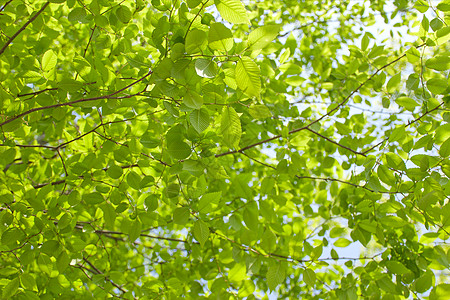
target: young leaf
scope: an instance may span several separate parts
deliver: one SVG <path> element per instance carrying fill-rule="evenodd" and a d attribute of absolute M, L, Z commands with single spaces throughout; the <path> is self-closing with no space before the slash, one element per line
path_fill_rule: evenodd
<path fill-rule="evenodd" d="M 10 299 L 16 294 L 19 287 L 19 278 L 17 277 L 15 277 L 6 284 L 3 288 L 2 295 L 2 299 Z"/>
<path fill-rule="evenodd" d="M 238 86 L 243 92 L 249 96 L 254 97 L 259 97 L 261 88 L 260 75 L 260 70 L 258 66 L 251 58 L 244 56 L 238 61 L 235 72 L 235 76 L 236 82 Z"/>
<path fill-rule="evenodd" d="M 210 48 L 214 50 L 229 51 L 231 50 L 234 44 L 233 37 L 231 30 L 224 25 L 220 23 L 214 23 L 210 25 L 208 36 L 208 43 Z"/>
<path fill-rule="evenodd" d="M 314 271 L 312 269 L 308 268 L 303 271 L 303 281 L 310 286 L 314 286 L 315 284 L 316 279 L 316 275 Z"/>
<path fill-rule="evenodd" d="M 207 225 L 202 221 L 201 220 L 197 220 L 194 224 L 193 232 L 194 236 L 194 237 L 201 245 L 203 247 L 209 236 L 209 229 Z"/>
<path fill-rule="evenodd" d="M 190 156 L 191 152 L 191 149 L 189 145 L 182 141 L 174 141 L 168 145 L 168 151 L 171 156 L 176 159 L 180 160 L 185 159 Z"/>
<path fill-rule="evenodd" d="M 206 47 L 207 41 L 207 37 L 206 32 L 203 31 L 198 29 L 191 29 L 186 36 L 185 49 L 188 54 L 193 54 L 201 52 Z"/>
<path fill-rule="evenodd" d="M 285 277 L 285 268 L 283 264 L 279 263 L 276 263 L 269 267 L 266 275 L 267 281 L 268 286 L 270 290 L 274 291 L 276 287 L 284 281 Z"/>
<path fill-rule="evenodd" d="M 121 22 L 126 24 L 127 23 L 131 20 L 132 16 L 132 12 L 131 11 L 128 7 L 124 5 L 120 5 L 116 12 L 117 17 L 119 20 Z"/>
<path fill-rule="evenodd" d="M 248 39 L 247 46 L 249 50 L 257 50 L 262 49 L 265 47 L 274 40 L 279 33 L 282 27 L 281 25 L 264 25 L 266 26 L 259 27 L 251 32 L 248 37 Z"/>
<path fill-rule="evenodd" d="M 184 104 L 188 107 L 194 109 L 200 109 L 203 103 L 203 99 L 202 96 L 195 92 L 191 91 L 187 93 L 186 93 L 183 98 L 183 104 Z"/>
<path fill-rule="evenodd" d="M 188 207 L 179 207 L 175 209 L 173 215 L 173 220 L 175 224 L 184 225 L 188 222 L 190 213 L 190 211 Z"/>
<path fill-rule="evenodd" d="M 192 111 L 190 115 L 190 122 L 196 131 L 199 133 L 203 132 L 209 125 L 209 116 L 208 111 L 204 108 L 201 109 Z"/>
<path fill-rule="evenodd" d="M 48 72 L 55 68 L 55 67 L 57 63 L 57 55 L 51 50 L 47 50 L 44 54 L 42 58 L 41 64 L 43 72 Z"/>
<path fill-rule="evenodd" d="M 214 61 L 201 58 L 200 58 L 195 61 L 195 68 L 198 75 L 205 78 L 214 78 L 217 74 L 217 67 L 215 62 Z"/>
<path fill-rule="evenodd" d="M 439 71 L 445 71 L 449 69 L 450 69 L 450 56 L 438 55 L 439 56 L 432 57 L 426 61 L 425 65 L 428 69 L 429 68 Z"/>
<path fill-rule="evenodd" d="M 272 115 L 268 107 L 264 105 L 252 105 L 249 109 L 249 113 L 253 118 L 258 119 L 263 119 L 271 117 Z"/>
<path fill-rule="evenodd" d="M 248 17 L 247 12 L 244 6 L 240 0 L 214 0 L 216 7 L 223 19 L 231 23 L 235 24 L 239 24 L 243 23 L 250 24 Z"/>
<path fill-rule="evenodd" d="M 440 94 L 444 93 L 445 90 L 446 92 L 447 86 L 447 80 L 446 80 L 442 78 L 433 78 L 427 81 L 427 86 L 428 90 L 434 94 Z"/>
<path fill-rule="evenodd" d="M 129 240 L 133 242 L 140 236 L 141 232 L 142 226 L 141 222 L 137 219 L 135 219 L 132 223 L 129 228 L 128 234 L 129 236 Z"/>
<path fill-rule="evenodd" d="M 235 110 L 231 107 L 228 106 L 223 109 L 220 128 L 221 133 L 223 136 L 224 141 L 229 148 L 234 148 L 238 149 L 241 136 L 242 132 L 240 119 Z"/>

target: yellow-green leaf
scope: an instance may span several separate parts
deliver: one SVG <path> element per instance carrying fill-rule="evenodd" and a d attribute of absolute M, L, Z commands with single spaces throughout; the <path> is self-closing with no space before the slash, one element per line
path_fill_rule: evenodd
<path fill-rule="evenodd" d="M 238 62 L 236 67 L 235 74 L 236 82 L 238 86 L 243 92 L 249 96 L 254 97 L 259 97 L 261 88 L 260 75 L 260 70 L 258 66 L 251 58 L 244 56 Z"/>
<path fill-rule="evenodd" d="M 247 12 L 244 6 L 240 0 L 215 0 L 214 2 L 218 11 L 223 19 L 231 23 L 236 24 L 241 24 L 243 23 L 250 24 L 248 17 Z"/>

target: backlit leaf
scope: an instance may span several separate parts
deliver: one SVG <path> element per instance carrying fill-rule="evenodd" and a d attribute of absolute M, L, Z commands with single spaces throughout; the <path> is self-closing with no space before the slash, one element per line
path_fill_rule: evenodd
<path fill-rule="evenodd" d="M 244 6 L 240 0 L 214 0 L 216 7 L 223 19 L 229 22 L 234 24 L 238 24 L 245 23 L 250 24 L 248 17 L 247 12 Z"/>
<path fill-rule="evenodd" d="M 242 57 L 238 62 L 235 73 L 236 82 L 239 88 L 245 93 L 250 96 L 259 97 L 261 88 L 260 75 L 260 71 L 258 66 L 251 58 L 247 57 Z"/>

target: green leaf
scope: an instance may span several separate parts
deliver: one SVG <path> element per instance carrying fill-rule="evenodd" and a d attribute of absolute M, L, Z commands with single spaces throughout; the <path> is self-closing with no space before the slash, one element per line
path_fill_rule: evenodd
<path fill-rule="evenodd" d="M 450 154 L 450 138 L 449 138 L 440 146 L 439 153 L 441 156 L 442 157 L 448 157 Z"/>
<path fill-rule="evenodd" d="M 186 93 L 183 98 L 183 105 L 184 103 L 187 107 L 192 108 L 197 110 L 201 109 L 201 108 L 203 104 L 203 98 L 198 93 L 194 92 L 191 91 L 191 92 Z"/>
<path fill-rule="evenodd" d="M 17 293 L 19 286 L 19 278 L 17 277 L 8 282 L 3 288 L 2 293 L 2 298 L 5 299 L 10 299 Z"/>
<path fill-rule="evenodd" d="M 243 216 L 244 218 L 244 222 L 249 229 L 255 232 L 257 232 L 259 227 L 258 214 L 259 213 L 255 210 L 246 208 L 244 211 Z"/>
<path fill-rule="evenodd" d="M 207 78 L 214 78 L 217 74 L 217 67 L 216 63 L 212 60 L 205 59 L 201 58 L 200 58 L 195 61 L 195 69 L 197 74 L 202 77 Z"/>
<path fill-rule="evenodd" d="M 219 201 L 222 195 L 222 194 L 221 190 L 220 192 L 216 192 L 204 194 L 199 201 L 198 206 L 198 212 L 205 213 L 207 213 L 211 211 L 211 204 L 218 204 Z"/>
<path fill-rule="evenodd" d="M 68 15 L 68 20 L 71 22 L 83 22 L 86 17 L 86 11 L 84 8 L 80 7 L 74 7 L 76 8 L 72 9 Z"/>
<path fill-rule="evenodd" d="M 184 225 L 188 222 L 190 214 L 190 209 L 187 207 L 179 207 L 175 209 L 173 215 L 173 220 L 175 224 Z"/>
<path fill-rule="evenodd" d="M 210 25 L 208 36 L 208 43 L 210 48 L 214 50 L 227 51 L 227 52 L 231 50 L 234 44 L 233 36 L 231 30 L 224 25 L 220 23 L 214 23 Z"/>
<path fill-rule="evenodd" d="M 225 20 L 231 23 L 236 24 L 241 24 L 243 23 L 250 24 L 248 17 L 247 12 L 243 4 L 238 0 L 214 0 L 215 5 L 221 16 Z"/>
<path fill-rule="evenodd" d="M 246 297 L 253 294 L 255 290 L 255 283 L 251 280 L 245 280 L 244 282 L 243 280 L 243 285 L 239 288 L 238 295 L 240 297 Z"/>
<path fill-rule="evenodd" d="M 238 61 L 235 72 L 235 76 L 236 82 L 238 86 L 243 92 L 249 96 L 254 97 L 259 97 L 261 88 L 260 75 L 260 70 L 258 66 L 251 58 L 244 56 Z"/>
<path fill-rule="evenodd" d="M 442 78 L 433 78 L 427 81 L 427 86 L 428 90 L 434 94 L 441 94 L 445 92 L 447 88 L 447 80 L 446 80 Z"/>
<path fill-rule="evenodd" d="M 194 223 L 193 232 L 194 238 L 200 243 L 202 247 L 203 247 L 209 236 L 209 227 L 203 221 L 199 220 L 198 220 Z"/>
<path fill-rule="evenodd" d="M 247 46 L 249 50 L 257 50 L 262 49 L 272 42 L 278 35 L 282 29 L 282 25 L 263 25 L 265 26 L 259 27 L 251 32 L 248 37 Z"/>
<path fill-rule="evenodd" d="M 271 117 L 272 115 L 268 107 L 264 105 L 252 105 L 249 109 L 249 113 L 253 118 L 258 119 L 263 119 Z"/>
<path fill-rule="evenodd" d="M 347 240 L 349 239 L 342 238 L 340 238 L 334 242 L 334 246 L 338 247 L 342 247 L 342 248 L 346 247 L 351 244 L 351 241 Z"/>
<path fill-rule="evenodd" d="M 398 97 L 395 101 L 398 105 L 410 111 L 414 111 L 415 107 L 418 106 L 418 103 L 414 100 L 412 98 L 408 97 L 400 96 L 402 97 Z"/>
<path fill-rule="evenodd" d="M 112 205 L 108 203 L 105 203 L 101 205 L 101 208 L 103 212 L 103 216 L 105 220 L 106 225 L 110 228 L 114 228 L 114 225 L 116 217 L 116 213 Z"/>
<path fill-rule="evenodd" d="M 448 1 L 443 1 L 439 3 L 436 7 L 437 9 L 441 11 L 446 12 L 450 11 L 450 2 Z"/>
<path fill-rule="evenodd" d="M 86 203 L 91 205 L 98 204 L 104 202 L 104 199 L 101 193 L 97 192 L 93 192 L 91 193 L 85 194 L 83 197 L 83 199 Z"/>
<path fill-rule="evenodd" d="M 121 177 L 123 173 L 123 169 L 120 167 L 116 165 L 111 165 L 107 170 L 107 175 L 114 179 L 117 179 Z"/>
<path fill-rule="evenodd" d="M 424 293 L 425 292 L 431 288 L 433 284 L 434 274 L 429 270 L 427 270 L 423 275 L 415 280 L 414 283 L 415 290 L 420 293 Z"/>
<path fill-rule="evenodd" d="M 446 26 L 436 31 L 436 41 L 438 45 L 443 44 L 447 42 L 450 38 L 450 26 Z"/>
<path fill-rule="evenodd" d="M 428 10 L 429 6 L 427 2 L 424 0 L 417 0 L 415 4 L 414 3 L 414 8 L 416 8 L 419 12 L 424 13 Z"/>
<path fill-rule="evenodd" d="M 312 269 L 308 268 L 303 271 L 303 280 L 306 284 L 310 286 L 314 286 L 316 281 L 316 275 L 314 271 Z"/>
<path fill-rule="evenodd" d="M 391 272 L 395 274 L 400 275 L 412 272 L 407 268 L 401 262 L 397 261 L 387 261 L 386 264 L 387 269 Z"/>
<path fill-rule="evenodd" d="M 207 36 L 206 32 L 203 31 L 198 29 L 193 29 L 188 32 L 188 33 L 186 37 L 185 49 L 188 54 L 193 54 L 198 53 L 205 49 L 207 44 Z"/>
<path fill-rule="evenodd" d="M 389 93 L 393 93 L 397 88 L 401 80 L 401 75 L 400 73 L 391 77 L 387 84 L 386 88 Z"/>
<path fill-rule="evenodd" d="M 47 50 L 44 54 L 42 58 L 41 65 L 42 69 L 44 72 L 48 72 L 55 68 L 57 63 L 57 55 L 51 50 Z"/>
<path fill-rule="evenodd" d="M 89 62 L 84 58 L 80 56 L 78 56 L 73 59 L 74 66 L 79 75 L 83 77 L 90 73 L 91 69 L 91 66 Z"/>
<path fill-rule="evenodd" d="M 130 22 L 130 21 L 132 17 L 132 13 L 130 9 L 126 6 L 124 5 L 120 5 L 116 11 L 117 19 L 118 17 L 119 21 L 126 24 L 126 23 Z"/>
<path fill-rule="evenodd" d="M 388 169 L 385 165 L 379 165 L 377 170 L 377 174 L 379 179 L 386 184 L 390 186 L 394 186 L 396 182 L 395 176 L 394 175 L 392 171 Z"/>
<path fill-rule="evenodd" d="M 450 56 L 437 55 L 427 60 L 425 64 L 426 67 L 432 69 L 439 71 L 445 71 L 449 69 L 450 69 Z"/>
<path fill-rule="evenodd" d="M 209 116 L 208 111 L 204 108 L 201 109 L 192 111 L 190 115 L 190 122 L 194 128 L 198 133 L 200 133 L 207 129 L 209 125 Z"/>
<path fill-rule="evenodd" d="M 245 264 L 241 263 L 236 263 L 233 268 L 230 269 L 228 273 L 228 279 L 233 283 L 240 283 L 245 278 L 246 272 L 246 268 Z"/>
<path fill-rule="evenodd" d="M 137 219 L 135 219 L 130 226 L 128 232 L 129 239 L 132 243 L 133 242 L 140 236 L 142 228 L 142 226 L 141 222 Z"/>
<path fill-rule="evenodd" d="M 267 284 L 270 290 L 274 291 L 278 285 L 282 283 L 284 281 L 285 277 L 285 272 L 286 272 L 284 264 L 278 263 L 276 263 L 269 266 L 266 276 L 267 280 Z"/>
<path fill-rule="evenodd" d="M 448 300 L 448 296 L 450 293 L 450 284 L 442 283 L 443 284 L 436 285 L 433 289 L 430 294 L 430 300 Z"/>
<path fill-rule="evenodd" d="M 130 171 L 127 176 L 127 182 L 129 186 L 136 190 L 139 190 L 140 188 L 141 176 L 136 173 L 137 172 L 131 171 Z"/>
<path fill-rule="evenodd" d="M 228 106 L 223 109 L 222 114 L 220 129 L 224 141 L 229 148 L 234 148 L 238 149 L 241 136 L 242 132 L 240 119 L 235 110 L 231 107 Z"/>
<path fill-rule="evenodd" d="M 37 286 L 36 285 L 36 281 L 34 277 L 31 274 L 27 273 L 23 273 L 20 277 L 20 281 L 22 286 L 26 289 L 31 290 L 35 290 Z"/>
<path fill-rule="evenodd" d="M 379 219 L 380 223 L 386 226 L 387 227 L 397 228 L 402 227 L 406 224 L 406 221 L 396 216 L 384 216 Z"/>
<path fill-rule="evenodd" d="M 179 160 L 185 159 L 189 157 L 191 153 L 191 149 L 189 145 L 186 143 L 182 141 L 174 141 L 168 145 L 168 151 L 171 156 L 176 159 Z"/>
<path fill-rule="evenodd" d="M 406 51 L 406 56 L 409 62 L 413 64 L 418 62 L 419 60 L 420 62 L 421 55 L 419 51 L 414 47 L 412 47 Z"/>
<path fill-rule="evenodd" d="M 50 256 L 57 254 L 59 254 L 59 252 L 57 252 L 60 246 L 60 244 L 58 241 L 54 240 L 47 240 L 42 244 L 41 249 L 42 252 L 45 253 Z"/>

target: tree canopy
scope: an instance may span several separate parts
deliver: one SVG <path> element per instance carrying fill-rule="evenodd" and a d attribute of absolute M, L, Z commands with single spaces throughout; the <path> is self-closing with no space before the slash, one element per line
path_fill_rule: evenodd
<path fill-rule="evenodd" d="M 418 1 L 196 0 L 1 0 L 0 5 L 0 296 L 5 299 L 239 299 L 449 299 L 450 246 L 450 113 L 449 80 L 450 58 L 450 1 Z"/>

